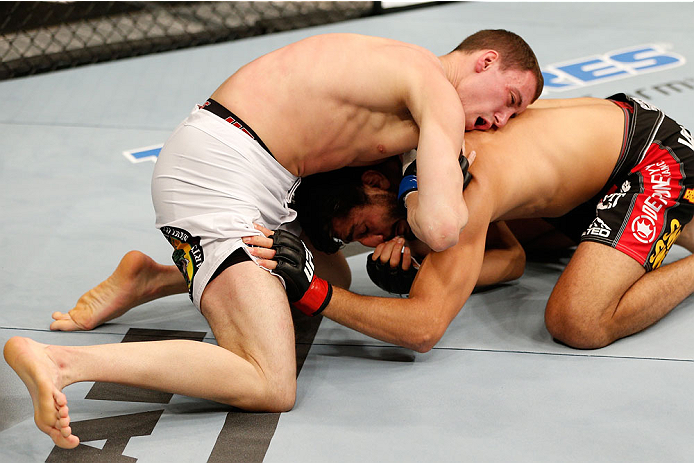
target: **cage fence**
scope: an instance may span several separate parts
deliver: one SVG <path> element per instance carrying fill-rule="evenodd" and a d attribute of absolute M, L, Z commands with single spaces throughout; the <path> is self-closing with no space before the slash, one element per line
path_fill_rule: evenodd
<path fill-rule="evenodd" d="M 349 1 L 241 1 L 236 2 L 192 1 L 132 2 L 124 1 L 90 2 L 35 2 L 13 1 L 0 3 L 0 80 L 86 64 L 194 46 L 331 23 L 384 13 L 381 2 Z"/>

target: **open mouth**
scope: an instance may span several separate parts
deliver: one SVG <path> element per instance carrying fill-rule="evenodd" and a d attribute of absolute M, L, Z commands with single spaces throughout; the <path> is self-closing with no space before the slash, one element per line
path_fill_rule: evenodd
<path fill-rule="evenodd" d="M 488 125 L 487 121 L 483 118 L 482 117 L 478 117 L 475 122 L 475 128 L 479 129 L 484 130 Z"/>

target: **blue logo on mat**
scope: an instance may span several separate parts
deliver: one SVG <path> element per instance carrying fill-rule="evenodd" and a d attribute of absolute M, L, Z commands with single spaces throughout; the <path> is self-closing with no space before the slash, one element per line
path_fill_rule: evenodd
<path fill-rule="evenodd" d="M 601 55 L 595 55 L 558 63 L 543 67 L 542 72 L 545 82 L 545 92 L 558 92 L 577 89 L 582 87 L 652 72 L 662 71 L 683 65 L 687 62 L 683 56 L 666 50 L 666 46 L 655 44 L 647 44 L 624 49 L 611 51 Z"/>
<path fill-rule="evenodd" d="M 133 163 L 137 163 L 146 161 L 150 161 L 155 162 L 163 146 L 164 145 L 156 145 L 147 147 L 132 149 L 134 150 L 123 151 L 123 155 Z"/>

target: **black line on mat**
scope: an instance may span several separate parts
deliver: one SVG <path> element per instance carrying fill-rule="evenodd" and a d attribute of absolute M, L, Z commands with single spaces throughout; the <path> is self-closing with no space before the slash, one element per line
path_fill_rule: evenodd
<path fill-rule="evenodd" d="M 252 413 L 240 411 L 231 411 L 228 415 L 208 461 L 212 463 L 232 463 L 236 462 L 243 463 L 262 462 L 264 458 L 279 421 L 280 413 Z M 307 317 L 293 310 L 292 314 L 294 321 L 296 348 L 297 376 L 303 365 L 321 321 L 322 317 Z"/>

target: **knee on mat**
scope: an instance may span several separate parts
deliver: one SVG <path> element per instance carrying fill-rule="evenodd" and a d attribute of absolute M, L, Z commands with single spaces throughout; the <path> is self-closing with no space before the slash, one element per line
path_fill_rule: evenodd
<path fill-rule="evenodd" d="M 273 413 L 290 411 L 294 406 L 296 399 L 296 380 L 293 384 L 275 385 L 266 384 L 259 387 L 256 385 L 252 390 L 248 390 L 239 397 L 238 391 L 230 392 L 230 396 L 221 397 L 216 399 L 218 402 L 227 404 L 251 412 L 268 412 Z"/>
<path fill-rule="evenodd" d="M 591 319 L 585 315 L 585 310 L 563 305 L 548 304 L 545 313 L 545 324 L 547 329 L 555 340 L 570 347 L 581 349 L 595 349 L 603 347 L 611 343 L 612 339 L 605 323 L 599 320 Z"/>
<path fill-rule="evenodd" d="M 264 399 L 266 404 L 267 411 L 272 412 L 285 412 L 289 411 L 294 407 L 296 399 L 296 381 L 295 380 L 287 384 L 275 385 L 269 387 Z"/>

